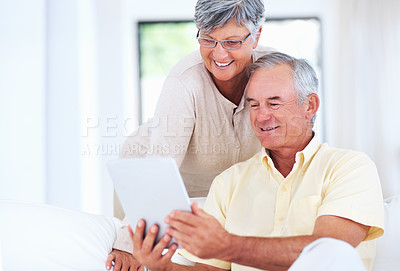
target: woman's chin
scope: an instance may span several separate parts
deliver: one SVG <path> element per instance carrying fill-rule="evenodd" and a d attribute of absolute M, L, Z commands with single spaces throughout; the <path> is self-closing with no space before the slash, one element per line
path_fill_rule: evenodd
<path fill-rule="evenodd" d="M 230 71 L 226 70 L 214 70 L 212 73 L 214 79 L 220 82 L 228 82 L 234 78 L 234 76 Z"/>

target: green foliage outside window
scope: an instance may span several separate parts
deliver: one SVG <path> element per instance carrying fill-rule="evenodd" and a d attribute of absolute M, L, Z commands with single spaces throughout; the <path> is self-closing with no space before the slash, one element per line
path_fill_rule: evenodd
<path fill-rule="evenodd" d="M 141 73 L 142 77 L 161 76 L 165 76 L 170 70 L 181 58 L 198 48 L 198 44 L 196 38 L 197 29 L 193 22 L 178 23 L 160 23 L 140 24 L 140 48 L 146 50 L 140 50 L 141 64 Z"/>

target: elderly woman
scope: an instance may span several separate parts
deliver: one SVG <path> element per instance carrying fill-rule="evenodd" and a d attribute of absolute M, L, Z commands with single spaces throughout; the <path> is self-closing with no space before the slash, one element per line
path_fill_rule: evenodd
<path fill-rule="evenodd" d="M 140 127 L 125 143 L 121 157 L 170 156 L 176 160 L 186 187 L 190 197 L 206 196 L 214 177 L 235 163 L 247 160 L 255 154 L 261 147 L 251 128 L 248 107 L 245 101 L 245 92 L 249 78 L 247 67 L 258 58 L 271 51 L 257 46 L 264 19 L 264 6 L 262 0 L 199 0 L 196 5 L 194 19 L 198 30 L 197 39 L 201 49 L 183 58 L 171 71 L 166 79 L 157 104 L 154 118 Z M 132 256 L 122 251 L 132 252 L 133 247 L 126 225 L 121 228 L 113 250 L 108 257 L 106 265 L 110 267 L 111 261 L 115 262 L 114 270 L 130 270 L 138 268 Z"/>

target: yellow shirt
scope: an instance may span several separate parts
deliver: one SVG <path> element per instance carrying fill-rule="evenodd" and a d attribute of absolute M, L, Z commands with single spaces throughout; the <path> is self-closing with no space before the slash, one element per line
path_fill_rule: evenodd
<path fill-rule="evenodd" d="M 327 144 L 320 144 L 316 136 L 312 140 L 304 150 L 296 154 L 296 161 L 290 173 L 285 179 L 274 166 L 273 162 L 264 149 L 249 160 L 235 165 L 222 173 L 215 178 L 203 207 L 206 212 L 216 217 L 228 232 L 242 236 L 275 237 L 284 236 L 311 235 L 318 215 L 333 215 L 346 218 L 371 227 L 366 239 L 357 248 L 367 270 L 372 269 L 372 262 L 375 255 L 375 241 L 369 241 L 383 235 L 383 201 L 379 177 L 374 163 L 363 153 L 329 147 Z M 258 270 L 256 269 L 218 260 L 204 260 L 196 258 L 185 251 L 180 251 L 182 255 L 191 260 L 226 269 L 237 270 Z"/>

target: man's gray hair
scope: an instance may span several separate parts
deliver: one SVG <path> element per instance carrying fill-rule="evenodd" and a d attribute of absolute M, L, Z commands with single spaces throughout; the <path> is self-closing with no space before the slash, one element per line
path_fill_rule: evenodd
<path fill-rule="evenodd" d="M 195 13 L 194 20 L 198 29 L 205 34 L 209 34 L 215 29 L 223 26 L 228 23 L 233 19 L 234 19 L 238 26 L 244 26 L 249 30 L 253 37 L 256 32 L 263 23 L 265 19 L 264 14 L 265 10 L 263 0 L 198 0 L 195 9 Z"/>
<path fill-rule="evenodd" d="M 301 105 L 309 95 L 313 93 L 318 93 L 318 89 L 319 81 L 315 71 L 308 61 L 304 59 L 298 59 L 283 53 L 278 52 L 274 52 L 263 56 L 258 59 L 249 67 L 250 75 L 260 68 L 270 68 L 281 64 L 285 64 L 289 66 L 292 71 L 295 89 L 297 93 L 297 103 Z M 315 114 L 312 121 L 315 122 Z"/>
<path fill-rule="evenodd" d="M 315 71 L 308 61 L 304 59 L 298 59 L 283 53 L 278 52 L 275 52 L 262 56 L 249 66 L 250 74 L 253 74 L 257 69 L 262 68 L 268 68 L 273 67 L 277 65 L 284 64 L 288 65 L 292 69 L 294 83 L 297 94 L 297 98 L 298 104 L 302 104 L 303 102 L 310 94 L 318 92 L 318 87 L 319 81 L 315 72 Z"/>

